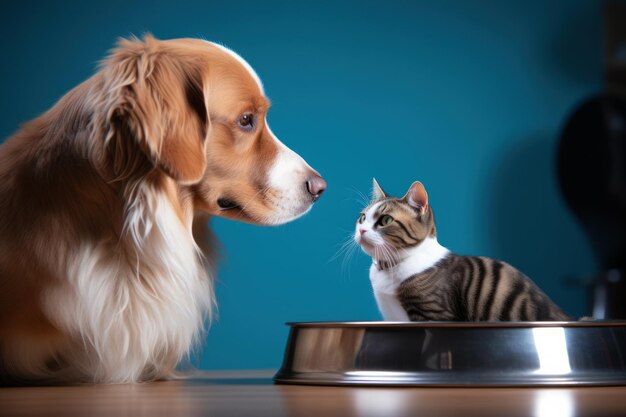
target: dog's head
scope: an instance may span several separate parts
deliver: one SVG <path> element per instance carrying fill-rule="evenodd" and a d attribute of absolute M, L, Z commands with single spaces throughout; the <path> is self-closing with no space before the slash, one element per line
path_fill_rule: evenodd
<path fill-rule="evenodd" d="M 266 117 L 270 105 L 258 76 L 242 58 L 226 48 L 206 41 L 191 39 L 160 41 L 148 36 L 142 40 L 123 40 L 104 64 L 102 79 L 105 124 L 109 126 L 105 138 L 117 160 L 115 171 L 117 176 L 122 176 L 142 165 L 161 171 L 192 193 L 195 208 L 216 215 L 259 224 L 281 224 L 294 219 L 307 212 L 326 188 L 326 183 L 303 159 L 279 141 L 269 128 Z M 125 156 L 133 146 L 143 154 L 142 164 Z"/>

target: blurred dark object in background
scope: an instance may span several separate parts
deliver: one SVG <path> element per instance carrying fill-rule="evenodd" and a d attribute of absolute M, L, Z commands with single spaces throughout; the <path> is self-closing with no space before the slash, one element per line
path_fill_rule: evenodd
<path fill-rule="evenodd" d="M 607 1 L 604 5 L 606 90 L 582 103 L 568 119 L 562 134 L 558 151 L 558 177 L 565 199 L 581 223 L 589 239 L 601 271 L 587 284 L 594 317 L 598 319 L 626 319 L 626 1 Z"/>

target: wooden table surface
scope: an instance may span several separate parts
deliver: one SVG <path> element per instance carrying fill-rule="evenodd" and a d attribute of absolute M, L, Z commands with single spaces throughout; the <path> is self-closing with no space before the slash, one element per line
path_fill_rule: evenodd
<path fill-rule="evenodd" d="M 210 416 L 214 417 L 225 416 L 313 416 L 317 417 L 338 416 L 503 416 L 569 417 L 578 416 L 626 416 L 626 387 L 561 388 L 530 389 L 526 388 L 437 388 L 333 387 L 272 385 L 272 371 L 232 371 L 228 372 L 204 372 L 188 379 L 131 385 L 95 385 L 56 387 L 0 388 L 0 416 Z"/>

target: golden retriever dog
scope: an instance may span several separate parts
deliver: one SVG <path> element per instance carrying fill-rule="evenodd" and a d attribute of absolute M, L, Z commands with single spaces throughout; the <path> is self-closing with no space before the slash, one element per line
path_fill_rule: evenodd
<path fill-rule="evenodd" d="M 306 213 L 325 190 L 326 183 L 305 161 L 276 138 L 265 119 L 270 105 L 258 76 L 242 58 L 220 45 L 197 39 L 158 40 L 148 35 L 143 39 L 121 40 L 95 75 L 72 90 L 47 112 L 25 125 L 0 147 L 0 380 L 4 383 L 36 383 L 73 382 L 128 383 L 170 377 L 199 340 L 214 303 L 211 268 L 213 247 L 206 223 L 209 216 L 221 216 L 256 224 L 275 225 L 290 221 Z"/>

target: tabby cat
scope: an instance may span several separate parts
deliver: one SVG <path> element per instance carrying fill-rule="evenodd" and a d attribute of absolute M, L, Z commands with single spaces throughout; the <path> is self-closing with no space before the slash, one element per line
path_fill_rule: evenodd
<path fill-rule="evenodd" d="M 388 196 L 374 179 L 373 189 L 374 201 L 361 212 L 356 224 L 355 240 L 373 260 L 370 270 L 370 278 L 378 306 L 385 320 L 392 321 L 566 321 L 571 319 L 555 304 L 525 275 L 513 267 L 503 262 L 484 257 L 460 256 L 452 253 L 437 242 L 434 215 L 424 186 L 419 182 L 414 182 L 404 197 L 396 198 Z"/>

